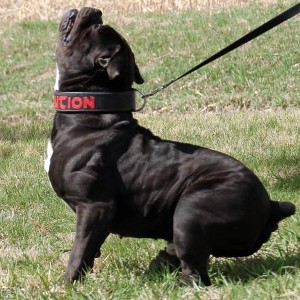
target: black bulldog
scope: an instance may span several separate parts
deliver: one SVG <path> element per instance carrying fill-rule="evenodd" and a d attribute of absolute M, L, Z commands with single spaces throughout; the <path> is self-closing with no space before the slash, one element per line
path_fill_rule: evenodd
<path fill-rule="evenodd" d="M 163 239 L 169 243 L 167 249 L 160 252 L 151 265 L 164 261 L 178 263 L 182 269 L 181 282 L 188 283 L 200 277 L 204 285 L 211 285 L 207 270 L 209 256 L 224 257 L 248 256 L 260 249 L 278 227 L 277 222 L 295 213 L 295 206 L 289 202 L 276 202 L 271 200 L 262 184 L 255 174 L 236 159 L 219 152 L 193 145 L 163 140 L 139 125 L 133 117 L 134 101 L 133 81 L 141 85 L 143 81 L 131 50 L 125 39 L 112 28 L 102 24 L 101 11 L 91 8 L 84 8 L 79 11 L 75 9 L 69 10 L 61 20 L 56 54 L 57 72 L 55 103 L 56 112 L 45 166 L 48 172 L 51 184 L 57 195 L 65 201 L 77 215 L 76 235 L 65 276 L 67 283 L 81 278 L 93 265 L 94 259 L 100 255 L 100 247 L 110 233 L 129 237 Z"/>

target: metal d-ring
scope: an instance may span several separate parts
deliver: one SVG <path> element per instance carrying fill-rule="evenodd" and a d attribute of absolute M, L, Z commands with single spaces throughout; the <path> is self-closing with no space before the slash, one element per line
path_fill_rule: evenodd
<path fill-rule="evenodd" d="M 148 97 L 144 97 L 147 95 L 145 94 L 139 90 L 135 89 L 134 90 L 140 94 L 142 99 L 143 99 L 143 103 L 141 107 L 137 109 L 136 109 L 132 112 L 138 112 L 143 110 L 146 105 L 146 101 L 147 103 L 146 98 Z"/>

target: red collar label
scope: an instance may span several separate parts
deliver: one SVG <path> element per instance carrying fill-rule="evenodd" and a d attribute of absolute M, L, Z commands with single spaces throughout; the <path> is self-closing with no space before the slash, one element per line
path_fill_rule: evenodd
<path fill-rule="evenodd" d="M 133 89 L 132 91 L 116 92 L 65 92 L 55 91 L 53 101 L 54 99 L 54 109 L 59 112 L 122 112 L 135 111 L 135 92 Z"/>
<path fill-rule="evenodd" d="M 77 96 L 72 96 L 54 95 L 54 108 L 57 110 L 75 110 L 88 109 L 92 110 L 95 109 L 95 97 L 91 96 L 85 96 L 81 97 Z"/>

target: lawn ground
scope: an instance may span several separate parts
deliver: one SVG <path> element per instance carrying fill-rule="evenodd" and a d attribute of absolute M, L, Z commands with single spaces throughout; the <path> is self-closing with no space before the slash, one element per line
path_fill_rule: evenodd
<path fill-rule="evenodd" d="M 134 114 L 140 123 L 164 138 L 197 144 L 227 153 L 242 161 L 259 176 L 274 200 L 289 200 L 296 204 L 298 211 L 294 216 L 284 221 L 261 250 L 251 257 L 235 259 L 210 259 L 209 273 L 214 285 L 210 287 L 196 286 L 179 288 L 176 284 L 179 274 L 166 271 L 161 275 L 144 276 L 143 272 L 151 259 L 164 245 L 163 241 L 121 239 L 112 235 L 104 244 L 101 258 L 97 260 L 94 274 L 89 274 L 84 284 L 66 287 L 59 281 L 64 271 L 74 235 L 75 216 L 50 188 L 43 166 L 46 145 L 50 130 L 53 114 L 51 94 L 55 78 L 55 60 L 54 56 L 57 25 L 57 20 L 21 20 L 14 23 L 10 20 L 1 21 L 0 36 L 0 292 L 0 299 L 299 299 L 300 291 L 299 251 L 300 229 L 300 174 L 299 79 L 300 63 L 299 40 L 299 16 L 273 31 L 177 84 L 150 100 L 144 112 Z M 227 7 L 223 10 L 153 13 L 140 14 L 128 13 L 121 16 L 107 15 L 105 20 L 118 29 L 131 44 L 146 82 L 140 89 L 147 91 L 181 73 L 235 39 L 292 5 L 295 1 L 277 1 L 265 7 L 254 3 Z"/>

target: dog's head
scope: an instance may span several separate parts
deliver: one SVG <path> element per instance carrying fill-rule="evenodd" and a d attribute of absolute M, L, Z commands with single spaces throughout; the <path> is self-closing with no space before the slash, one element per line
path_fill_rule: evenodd
<path fill-rule="evenodd" d="M 102 24 L 102 12 L 97 9 L 86 7 L 79 11 L 75 9 L 71 9 L 66 12 L 62 18 L 59 28 L 59 40 L 57 44 L 56 56 L 58 72 L 57 77 L 57 81 L 55 89 L 64 91 L 78 90 L 87 90 L 91 91 L 104 90 L 129 90 L 134 81 L 139 84 L 144 82 L 135 61 L 134 55 L 125 39 L 110 26 Z"/>

